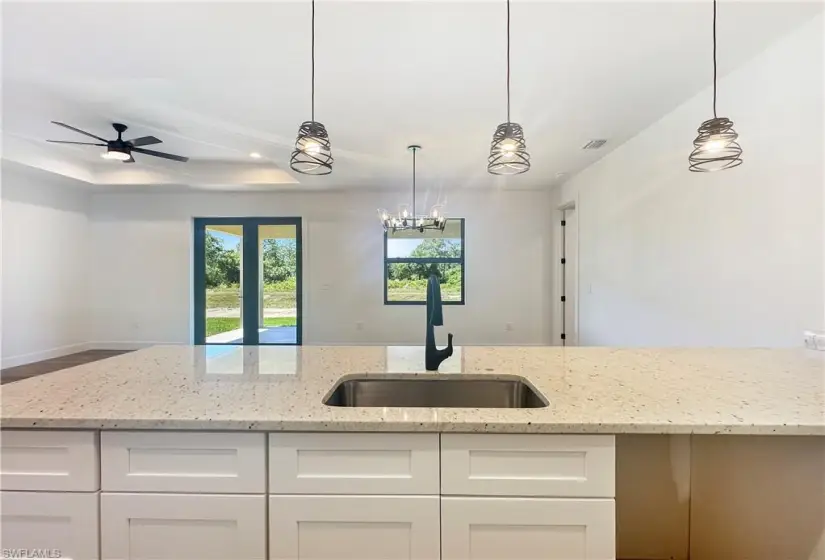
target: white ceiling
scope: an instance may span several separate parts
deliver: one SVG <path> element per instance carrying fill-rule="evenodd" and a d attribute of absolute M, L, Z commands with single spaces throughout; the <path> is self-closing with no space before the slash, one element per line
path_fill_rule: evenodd
<path fill-rule="evenodd" d="M 420 142 L 419 173 L 422 188 L 545 188 L 559 182 L 557 175 L 582 169 L 708 85 L 711 78 L 711 2 L 512 2 L 512 120 L 523 124 L 534 167 L 527 174 L 506 179 L 486 174 L 490 135 L 505 118 L 505 2 L 378 2 L 318 1 L 316 118 L 328 127 L 336 160 L 332 176 L 308 178 L 289 171 L 288 157 L 299 123 L 309 119 L 309 0 L 295 2 L 135 2 L 81 3 L 4 2 L 2 15 L 3 157 L 93 183 L 308 189 L 409 187 L 411 159 L 404 146 Z M 822 10 L 822 3 L 720 1 L 719 7 L 719 73 L 728 72 Z M 84 141 L 83 137 L 49 123 L 55 119 L 112 138 L 111 121 L 130 125 L 129 137 L 151 134 L 164 140 L 156 149 L 189 156 L 187 165 L 142 156 L 132 165 L 103 161 L 94 147 L 47 145 L 45 138 Z M 593 138 L 609 139 L 602 151 L 582 151 L 580 147 Z M 735 115 L 735 101 L 720 91 L 719 110 Z M 260 161 L 248 158 L 254 150 L 264 155 Z M 696 115 L 697 124 L 709 115 Z"/>

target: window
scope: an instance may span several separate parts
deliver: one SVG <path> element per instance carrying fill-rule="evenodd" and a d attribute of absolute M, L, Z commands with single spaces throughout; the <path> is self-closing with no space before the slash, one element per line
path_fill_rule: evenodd
<path fill-rule="evenodd" d="M 443 232 L 435 230 L 386 232 L 384 240 L 384 302 L 388 305 L 422 305 L 426 303 L 426 287 L 429 276 L 434 273 L 440 280 L 442 302 L 446 305 L 461 305 L 465 304 L 464 287 L 465 268 L 464 249 L 464 218 L 450 218 Z"/>

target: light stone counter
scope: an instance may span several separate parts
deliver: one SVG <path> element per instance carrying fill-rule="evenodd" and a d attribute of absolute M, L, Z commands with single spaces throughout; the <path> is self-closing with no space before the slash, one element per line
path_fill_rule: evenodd
<path fill-rule="evenodd" d="M 768 434 L 791 435 L 825 435 L 825 353 L 807 350 L 729 349 L 635 349 L 527 347 L 462 347 L 441 366 L 442 375 L 472 374 L 477 375 L 515 374 L 525 377 L 551 404 L 541 409 L 339 408 L 322 405 L 322 400 L 341 376 L 364 373 L 376 376 L 424 374 L 422 347 L 216 347 L 160 346 L 2 386 L 0 421 L 3 428 L 161 429 L 297 431 L 400 431 L 531 433 Z"/>

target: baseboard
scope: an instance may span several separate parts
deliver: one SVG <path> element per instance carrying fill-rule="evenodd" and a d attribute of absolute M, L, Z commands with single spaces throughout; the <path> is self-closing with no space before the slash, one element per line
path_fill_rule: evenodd
<path fill-rule="evenodd" d="M 3 356 L 0 366 L 3 369 L 9 368 L 49 359 L 62 357 L 68 355 L 88 350 L 93 347 L 88 343 L 80 343 L 76 344 L 63 346 L 47 350 L 14 356 Z"/>
<path fill-rule="evenodd" d="M 97 341 L 88 343 L 89 349 L 104 350 L 137 350 L 162 345 L 181 345 L 177 343 L 165 341 L 146 342 L 126 341 Z"/>

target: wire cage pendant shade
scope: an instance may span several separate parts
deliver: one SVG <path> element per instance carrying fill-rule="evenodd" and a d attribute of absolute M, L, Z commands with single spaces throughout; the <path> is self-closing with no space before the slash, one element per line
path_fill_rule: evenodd
<path fill-rule="evenodd" d="M 331 153 L 331 146 L 328 132 L 323 124 L 315 120 L 314 108 L 315 100 L 315 0 L 312 0 L 311 67 L 311 119 L 303 122 L 300 126 L 293 151 L 290 158 L 290 168 L 299 173 L 309 175 L 326 175 L 331 173 L 334 160 Z"/>
<path fill-rule="evenodd" d="M 733 123 L 730 119 L 717 116 L 717 41 L 716 36 L 717 0 L 713 0 L 713 118 L 704 121 L 697 130 L 698 134 L 693 143 L 694 147 L 689 157 L 689 170 L 693 172 L 710 172 L 731 169 L 737 167 L 743 163 L 742 157 L 742 149 L 738 141 L 738 134 L 733 127 Z"/>
<path fill-rule="evenodd" d="M 733 122 L 726 118 L 713 117 L 715 118 L 704 121 L 698 130 L 698 135 L 694 141 L 694 148 L 689 157 L 689 170 L 696 172 L 709 172 L 734 168 L 742 164 L 742 149 L 737 141 L 738 135 L 733 128 Z"/>
<path fill-rule="evenodd" d="M 488 159 L 488 171 L 493 174 L 500 175 L 512 175 L 524 173 L 530 169 L 530 155 L 527 150 L 522 126 L 518 124 L 507 122 L 499 125 L 494 134 Z"/>
<path fill-rule="evenodd" d="M 421 145 L 411 145 L 407 147 L 412 153 L 413 168 L 412 173 L 413 181 L 412 188 L 412 207 L 405 204 L 400 205 L 397 214 L 392 215 L 385 209 L 378 209 L 378 215 L 385 232 L 395 232 L 411 230 L 418 230 L 421 234 L 428 230 L 437 230 L 443 232 L 447 223 L 447 218 L 444 212 L 443 205 L 435 204 L 428 215 L 416 215 L 416 153 L 421 149 Z"/>
<path fill-rule="evenodd" d="M 507 121 L 497 126 L 492 139 L 487 169 L 489 173 L 497 175 L 514 175 L 524 173 L 530 169 L 530 156 L 527 150 L 522 125 L 510 121 L 510 0 L 507 0 L 507 35 L 506 39 L 507 51 L 506 55 L 507 61 L 506 83 L 507 93 Z"/>
<path fill-rule="evenodd" d="M 332 173 L 333 158 L 331 152 L 331 146 L 327 130 L 322 123 L 314 121 L 305 121 L 300 126 L 294 149 L 290 159 L 290 167 L 297 172 L 310 175 L 326 175 Z"/>

